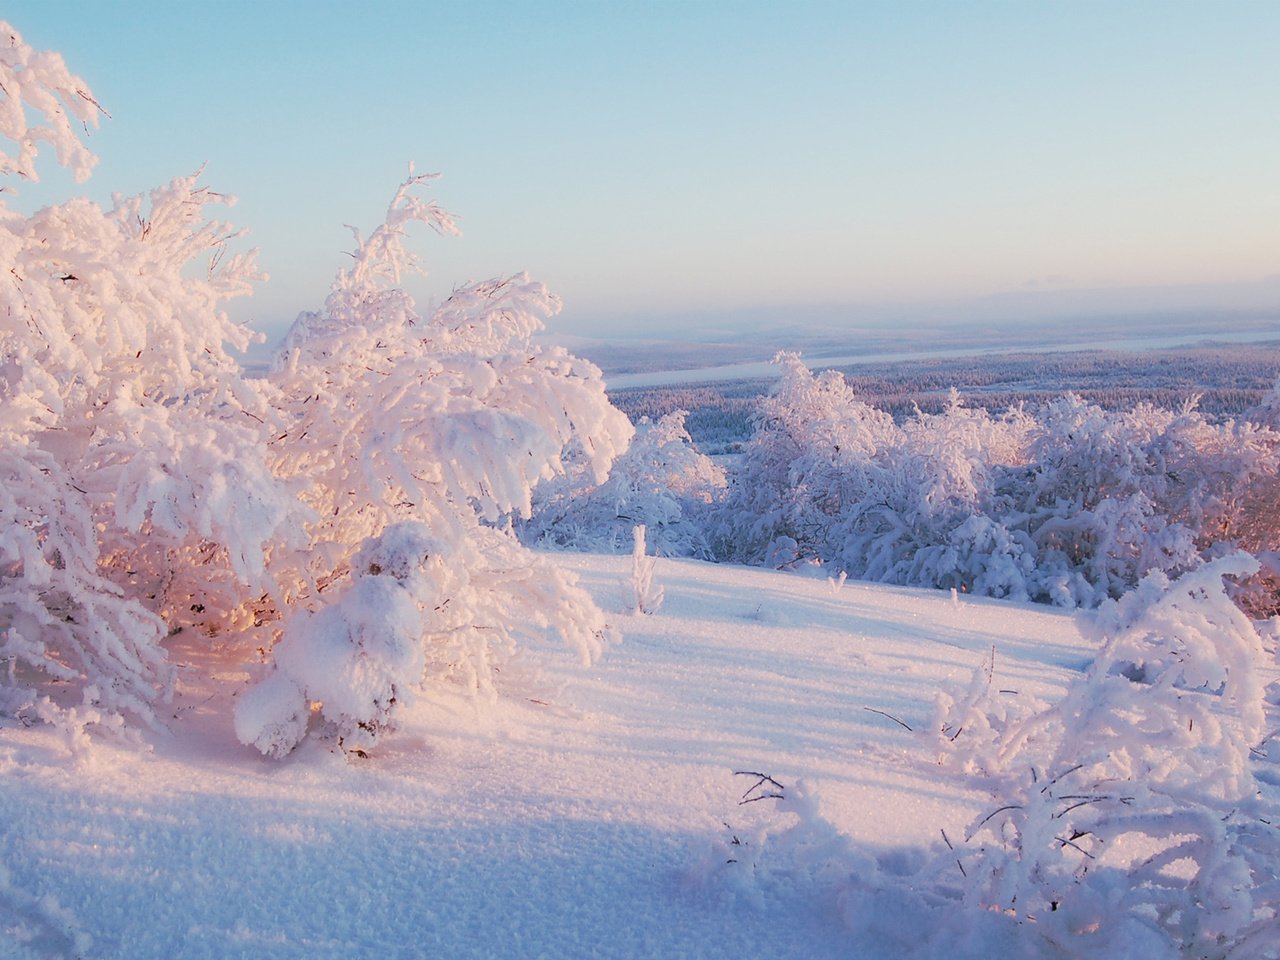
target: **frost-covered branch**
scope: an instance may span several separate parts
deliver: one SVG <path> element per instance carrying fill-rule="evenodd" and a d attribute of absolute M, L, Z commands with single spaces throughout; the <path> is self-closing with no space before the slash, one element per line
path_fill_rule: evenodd
<path fill-rule="evenodd" d="M 86 181 L 97 159 L 84 144 L 75 125 L 76 121 L 84 128 L 97 125 L 100 115 L 106 115 L 83 80 L 69 72 L 61 56 L 54 52 L 33 50 L 10 24 L 0 21 L 0 137 L 12 145 L 6 148 L 0 143 L 0 178 L 14 175 L 33 181 L 39 181 L 36 161 L 42 142 L 54 150 L 59 164 L 70 169 L 78 182 Z M 28 111 L 41 119 L 33 126 Z"/>

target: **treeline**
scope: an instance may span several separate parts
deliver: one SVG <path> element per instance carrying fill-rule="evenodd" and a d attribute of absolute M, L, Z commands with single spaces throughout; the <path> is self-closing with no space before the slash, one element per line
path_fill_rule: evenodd
<path fill-rule="evenodd" d="M 1069 392 L 1104 410 L 1126 410 L 1143 403 L 1173 409 L 1198 396 L 1197 410 L 1211 419 L 1234 417 L 1256 405 L 1272 385 L 1280 365 L 1280 342 L 1170 349 L 1139 352 L 1094 350 L 1043 354 L 1025 353 L 863 364 L 838 368 L 860 400 L 902 422 L 917 411 L 936 414 L 945 411 L 954 388 L 969 406 L 999 414 L 1020 404 L 1038 408 Z M 636 423 L 642 416 L 655 420 L 675 410 L 688 411 L 685 424 L 695 443 L 708 454 L 733 452 L 752 435 L 751 417 L 772 385 L 769 379 L 758 378 L 702 384 L 610 390 L 610 399 Z"/>
<path fill-rule="evenodd" d="M 914 390 L 931 403 L 911 403 L 889 388 L 934 386 L 940 371 L 923 363 L 850 377 L 835 368 L 813 374 L 796 354 L 779 355 L 779 376 L 763 397 L 748 382 L 632 392 L 622 400 L 627 412 L 655 417 L 667 402 L 687 404 L 702 420 L 670 412 L 657 421 L 663 444 L 626 453 L 628 483 L 597 489 L 587 482 L 562 492 L 563 506 L 532 525 L 541 542 L 599 546 L 604 521 L 644 515 L 657 544 L 669 541 L 671 552 L 730 561 L 775 567 L 813 564 L 859 579 L 1082 607 L 1122 596 L 1151 572 L 1173 577 L 1241 547 L 1261 559 L 1264 571 L 1236 596 L 1252 613 L 1275 613 L 1280 574 L 1280 389 L 1265 381 L 1280 367 L 1280 353 L 1274 346 L 1143 355 L 1095 354 L 1045 358 L 1001 357 L 966 391 Z M 1192 375 L 1219 376 L 1215 408 L 1208 410 Z M 1093 389 L 1052 391 L 1052 379 L 1089 373 Z M 711 483 L 708 454 L 723 453 L 724 482 Z M 582 529 L 548 535 L 569 520 Z M 626 539 L 614 529 L 608 543 L 619 549 Z"/>

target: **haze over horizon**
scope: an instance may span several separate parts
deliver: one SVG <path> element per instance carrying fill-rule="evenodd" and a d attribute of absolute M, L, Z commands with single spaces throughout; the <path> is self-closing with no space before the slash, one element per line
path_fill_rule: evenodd
<path fill-rule="evenodd" d="M 527 269 L 566 301 L 552 330 L 609 337 L 704 324 L 745 331 L 763 319 L 916 324 L 1142 312 L 1280 311 L 1280 201 L 1274 177 L 1280 155 L 1279 4 L 1242 2 L 1014 3 L 731 2 L 389 4 L 358 8 L 326 2 L 184 4 L 12 0 L 4 15 L 29 44 L 61 53 L 112 115 L 89 138 L 102 161 L 90 182 L 77 186 L 45 159 L 41 184 L 20 183 L 7 202 L 19 211 L 83 194 L 106 204 L 113 192 L 138 193 L 207 164 L 204 183 L 241 199 L 225 218 L 246 229 L 271 280 L 230 312 L 275 334 L 301 310 L 319 307 L 352 239 L 343 223 L 374 227 L 408 164 L 444 174 L 430 195 L 461 218 L 461 239 L 416 232 L 412 243 L 431 275 L 408 284 L 424 306 L 464 281 Z"/>

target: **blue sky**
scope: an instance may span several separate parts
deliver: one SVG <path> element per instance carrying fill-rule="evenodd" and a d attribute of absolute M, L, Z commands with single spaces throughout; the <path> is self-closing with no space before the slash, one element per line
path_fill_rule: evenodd
<path fill-rule="evenodd" d="M 829 317 L 908 320 L 927 306 L 1032 290 L 1050 303 L 1058 291 L 1158 289 L 1162 303 L 1178 303 L 1166 287 L 1194 286 L 1188 307 L 1222 303 L 1280 306 L 1280 2 L 1080 2 L 603 2 L 473 3 L 9 0 L 2 14 L 34 47 L 58 50 L 113 115 L 90 140 L 102 163 L 82 188 L 47 170 L 40 185 L 20 187 L 19 206 L 85 192 L 106 202 L 112 192 L 136 193 L 207 163 L 206 183 L 240 198 L 227 218 L 246 228 L 272 280 L 234 314 L 268 328 L 320 303 L 351 239 L 342 224 L 375 225 L 409 161 L 444 175 L 433 194 L 462 219 L 462 239 L 423 233 L 415 243 L 431 274 L 411 287 L 426 302 L 459 282 L 527 268 L 566 300 L 557 328 L 580 333 L 629 333 L 703 316 L 722 319 L 823 307 Z"/>

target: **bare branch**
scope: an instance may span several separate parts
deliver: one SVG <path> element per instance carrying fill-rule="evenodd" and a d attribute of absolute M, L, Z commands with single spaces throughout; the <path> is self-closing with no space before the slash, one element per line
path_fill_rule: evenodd
<path fill-rule="evenodd" d="M 864 706 L 863 710 L 880 715 L 892 720 L 910 732 L 912 731 L 912 727 L 900 719 L 893 715 L 881 710 L 867 706 Z"/>

